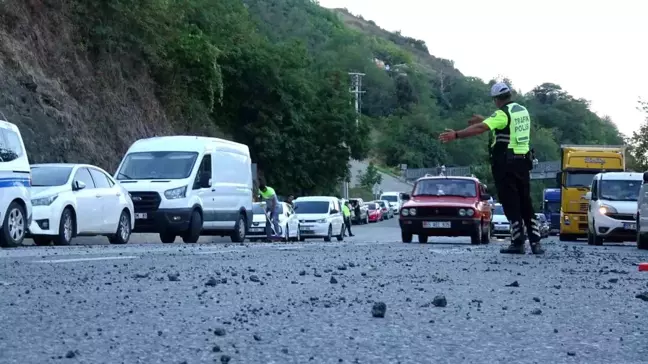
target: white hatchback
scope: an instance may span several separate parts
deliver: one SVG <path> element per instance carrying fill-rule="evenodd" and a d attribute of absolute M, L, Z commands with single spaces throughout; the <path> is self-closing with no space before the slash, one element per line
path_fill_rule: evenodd
<path fill-rule="evenodd" d="M 49 245 L 53 242 L 57 245 L 69 245 L 74 236 L 83 236 L 106 235 L 112 244 L 127 244 L 135 222 L 133 204 L 126 190 L 114 181 L 112 177 L 99 167 L 81 164 L 36 164 L 31 166 L 32 176 L 31 202 L 33 207 L 33 218 L 28 230 L 36 245 Z"/>
<path fill-rule="evenodd" d="M 341 210 L 339 199 L 335 197 L 323 196 L 309 196 L 307 197 L 300 197 L 294 200 L 294 209 L 299 219 L 300 227 L 300 241 L 304 241 L 307 238 L 322 238 L 326 241 L 331 241 L 334 235 L 338 241 L 342 241 L 344 237 L 344 221 Z"/>
<path fill-rule="evenodd" d="M 299 220 L 289 203 L 281 202 L 278 204 L 279 212 L 279 229 L 281 230 L 276 233 L 282 237 L 284 241 L 297 241 L 300 239 Z M 266 223 L 267 219 L 265 213 L 266 202 L 261 203 L 253 203 L 253 220 L 252 224 L 246 236 L 253 242 L 266 237 Z"/>

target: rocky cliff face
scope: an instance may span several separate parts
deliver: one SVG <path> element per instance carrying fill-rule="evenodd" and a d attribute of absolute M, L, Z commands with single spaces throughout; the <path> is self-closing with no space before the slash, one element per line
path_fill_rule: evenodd
<path fill-rule="evenodd" d="M 6 0 L 0 2 L 0 110 L 10 122 L 17 124 L 21 130 L 31 162 L 77 162 L 94 163 L 112 172 L 123 154 L 132 142 L 140 137 L 182 132 L 182 124 L 171 124 L 154 93 L 155 85 L 146 72 L 133 73 L 126 60 L 112 58 L 110 54 L 94 55 L 92 61 L 79 42 L 78 31 L 71 20 L 68 2 L 53 0 Z"/>

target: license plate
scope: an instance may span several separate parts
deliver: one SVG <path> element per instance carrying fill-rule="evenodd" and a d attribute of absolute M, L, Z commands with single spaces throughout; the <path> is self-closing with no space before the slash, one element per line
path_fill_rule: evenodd
<path fill-rule="evenodd" d="M 624 223 L 624 228 L 630 230 L 636 230 L 636 223 Z"/>
<path fill-rule="evenodd" d="M 253 232 L 263 232 L 264 230 L 264 228 L 251 228 L 250 231 Z"/>
<path fill-rule="evenodd" d="M 509 226 L 496 225 L 495 228 L 495 230 L 508 230 L 510 229 Z"/>
<path fill-rule="evenodd" d="M 302 230 L 305 229 L 311 229 L 314 227 L 311 225 L 300 225 L 300 227 Z"/>
<path fill-rule="evenodd" d="M 148 217 L 147 213 L 135 213 L 135 218 L 138 219 L 147 219 Z"/>
<path fill-rule="evenodd" d="M 423 223 L 423 227 L 426 228 L 451 228 L 451 222 L 436 222 L 424 221 Z"/>

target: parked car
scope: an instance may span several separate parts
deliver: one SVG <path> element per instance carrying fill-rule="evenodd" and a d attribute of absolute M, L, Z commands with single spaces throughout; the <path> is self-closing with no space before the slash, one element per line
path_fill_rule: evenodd
<path fill-rule="evenodd" d="M 388 201 L 382 200 L 378 200 L 376 201 L 372 201 L 377 203 L 381 206 L 382 212 L 384 219 L 389 219 L 393 218 L 395 214 Z"/>
<path fill-rule="evenodd" d="M 4 120 L 0 120 L 0 247 L 15 247 L 21 245 L 25 237 L 32 219 L 32 212 L 30 182 L 30 167 L 25 147 L 19 130 L 17 126 Z"/>
<path fill-rule="evenodd" d="M 369 224 L 369 217 L 368 208 L 364 203 L 363 199 L 359 198 L 352 198 L 349 199 L 352 209 L 353 215 L 354 213 L 352 222 L 355 224 Z"/>
<path fill-rule="evenodd" d="M 298 217 L 300 225 L 300 241 L 304 241 L 308 238 L 322 238 L 326 241 L 331 241 L 334 235 L 338 241 L 342 241 L 344 237 L 344 220 L 338 198 L 327 196 L 309 196 L 307 197 L 300 197 L 294 200 L 294 210 Z"/>
<path fill-rule="evenodd" d="M 193 136 L 164 136 L 138 140 L 128 150 L 116 172 L 115 179 L 129 191 L 135 207 L 135 217 L 137 221 L 134 232 L 158 233 L 162 243 L 173 243 L 178 235 L 186 243 L 196 243 L 201 235 L 220 236 L 230 235 L 232 242 L 243 242 L 253 219 L 252 205 L 253 197 L 252 165 L 248 145 L 216 138 Z"/>
<path fill-rule="evenodd" d="M 380 196 L 379 200 L 389 201 L 389 205 L 392 209 L 394 214 L 398 214 L 404 201 L 402 200 L 403 193 L 397 192 L 383 192 Z"/>
<path fill-rule="evenodd" d="M 368 202 L 370 203 L 366 203 L 367 209 L 368 207 L 369 217 L 369 222 L 377 222 L 382 221 L 384 220 L 384 216 L 382 210 L 382 208 L 378 203 L 374 202 Z"/>
<path fill-rule="evenodd" d="M 492 205 L 492 215 L 491 232 L 491 236 L 498 238 L 504 238 L 510 236 L 510 223 L 504 213 L 503 207 L 500 203 L 496 203 Z"/>
<path fill-rule="evenodd" d="M 644 174 L 633 172 L 607 172 L 594 175 L 590 190 L 584 196 L 588 203 L 587 209 L 588 245 L 601 245 L 606 241 L 619 242 L 636 240 L 637 231 L 636 216 L 639 196 Z"/>
<path fill-rule="evenodd" d="M 410 243 L 414 235 L 418 235 L 418 241 L 425 244 L 430 236 L 470 236 L 472 244 L 490 243 L 491 208 L 488 202 L 490 198 L 485 186 L 477 178 L 469 177 L 458 177 L 431 176 L 417 179 L 411 197 L 405 194 L 406 201 L 400 211 L 399 223 L 404 243 Z"/>
<path fill-rule="evenodd" d="M 52 245 L 69 245 L 75 236 L 84 236 L 103 235 L 107 236 L 111 244 L 127 244 L 135 221 L 134 207 L 127 191 L 102 169 L 93 165 L 79 164 L 36 164 L 31 166 L 33 219 L 29 227 L 29 235 L 38 246 Z"/>
<path fill-rule="evenodd" d="M 648 171 L 642 175 L 642 185 L 639 192 L 636 215 L 637 232 L 636 239 L 637 248 L 643 250 L 648 250 Z"/>
<path fill-rule="evenodd" d="M 550 234 L 550 226 L 548 221 L 546 217 L 543 213 L 536 213 L 536 218 L 538 221 L 540 232 L 542 238 L 547 238 Z"/>
<path fill-rule="evenodd" d="M 292 208 L 287 202 L 280 202 L 278 206 L 279 229 L 276 233 L 283 238 L 284 241 L 299 241 L 300 237 L 299 220 Z M 271 227 L 266 225 L 267 219 L 265 214 L 266 202 L 253 203 L 253 220 L 252 225 L 248 232 L 247 237 L 253 242 L 267 238 L 266 229 Z"/>

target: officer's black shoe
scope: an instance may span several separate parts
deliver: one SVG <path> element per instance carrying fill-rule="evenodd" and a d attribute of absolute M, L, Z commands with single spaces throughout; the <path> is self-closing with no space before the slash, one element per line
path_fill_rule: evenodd
<path fill-rule="evenodd" d="M 509 246 L 501 249 L 499 253 L 506 254 L 525 254 L 525 248 L 523 243 L 516 242 L 512 242 Z"/>
<path fill-rule="evenodd" d="M 541 255 L 545 253 L 545 251 L 540 242 L 533 242 L 535 243 L 530 243 L 531 250 L 533 254 L 537 255 Z"/>

